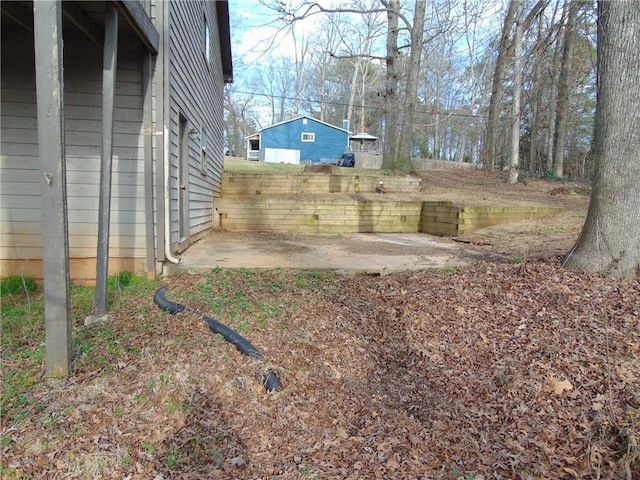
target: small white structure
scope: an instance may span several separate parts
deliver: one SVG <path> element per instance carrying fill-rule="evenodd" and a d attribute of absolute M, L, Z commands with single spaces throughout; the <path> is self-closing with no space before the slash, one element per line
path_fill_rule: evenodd
<path fill-rule="evenodd" d="M 381 150 L 378 142 L 378 137 L 372 135 L 367 133 L 358 133 L 350 136 L 351 150 L 355 152 L 364 152 L 377 153 Z"/>

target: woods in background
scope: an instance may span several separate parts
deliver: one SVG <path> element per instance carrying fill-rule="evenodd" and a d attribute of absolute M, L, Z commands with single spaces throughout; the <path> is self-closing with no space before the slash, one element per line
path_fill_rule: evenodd
<path fill-rule="evenodd" d="M 243 151 L 243 137 L 262 127 L 306 113 L 339 127 L 346 118 L 353 133 L 366 132 L 383 139 L 385 168 L 404 171 L 410 167 L 409 158 L 427 158 L 483 164 L 489 169 L 507 169 L 517 151 L 517 171 L 534 175 L 585 178 L 590 174 L 595 109 L 596 3 L 582 0 L 519 0 L 489 3 L 481 0 L 440 0 L 432 2 L 393 0 L 355 0 L 347 2 L 279 2 L 263 0 L 261 6 L 268 7 L 269 19 L 279 27 L 277 37 L 255 46 L 263 55 L 227 92 L 228 148 L 237 152 Z M 235 57 L 236 70 L 243 70 L 242 58 Z M 513 130 L 516 111 L 519 125 Z M 513 101 L 519 97 L 517 111 Z"/>

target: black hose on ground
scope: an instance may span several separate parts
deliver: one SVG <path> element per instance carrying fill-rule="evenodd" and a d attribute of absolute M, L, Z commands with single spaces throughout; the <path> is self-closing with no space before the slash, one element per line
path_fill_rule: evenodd
<path fill-rule="evenodd" d="M 262 360 L 263 358 L 262 354 L 245 338 L 229 327 L 210 317 L 202 315 L 202 317 L 212 332 L 216 334 L 220 334 L 225 340 L 235 346 L 238 351 L 243 354 L 255 359 Z"/>
<path fill-rule="evenodd" d="M 213 318 L 200 314 L 200 315 L 213 333 L 219 334 L 228 342 L 234 345 L 239 352 L 245 355 L 258 360 L 264 360 L 263 356 L 248 340 L 234 330 Z M 154 303 L 164 310 L 172 314 L 175 314 L 186 310 L 186 306 L 169 300 L 163 295 L 168 287 L 164 286 L 157 290 L 154 296 Z M 275 370 L 269 369 L 262 374 L 262 384 L 267 391 L 280 390 L 283 388 Z"/>
<path fill-rule="evenodd" d="M 175 314 L 184 311 L 186 307 L 184 305 L 167 300 L 164 296 L 167 286 L 163 286 L 157 290 L 154 296 L 154 303 L 164 310 L 172 314 Z"/>

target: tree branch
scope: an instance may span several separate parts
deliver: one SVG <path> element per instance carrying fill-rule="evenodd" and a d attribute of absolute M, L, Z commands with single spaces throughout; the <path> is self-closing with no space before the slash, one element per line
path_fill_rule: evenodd
<path fill-rule="evenodd" d="M 330 51 L 325 51 L 329 56 L 336 59 L 347 59 L 360 58 L 364 58 L 383 61 L 386 60 L 386 57 L 377 56 L 368 54 L 347 54 L 349 55 L 335 54 Z"/>

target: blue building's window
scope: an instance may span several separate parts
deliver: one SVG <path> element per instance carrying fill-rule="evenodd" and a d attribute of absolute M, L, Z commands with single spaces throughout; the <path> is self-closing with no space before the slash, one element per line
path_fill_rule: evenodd
<path fill-rule="evenodd" d="M 303 132 L 301 135 L 301 141 L 304 142 L 315 142 L 315 133 Z"/>

